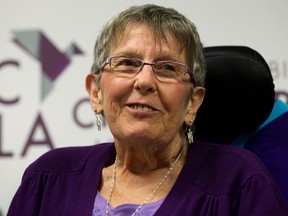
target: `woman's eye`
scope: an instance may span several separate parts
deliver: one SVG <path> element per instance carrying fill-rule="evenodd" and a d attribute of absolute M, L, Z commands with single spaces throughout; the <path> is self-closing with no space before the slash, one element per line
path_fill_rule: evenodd
<path fill-rule="evenodd" d="M 121 59 L 123 60 L 119 61 L 117 65 L 120 66 L 129 66 L 138 67 L 139 65 L 137 61 L 129 59 Z"/>
<path fill-rule="evenodd" d="M 162 65 L 161 68 L 161 69 L 169 71 L 176 71 L 176 69 L 174 65 L 168 64 L 164 64 L 166 65 Z"/>

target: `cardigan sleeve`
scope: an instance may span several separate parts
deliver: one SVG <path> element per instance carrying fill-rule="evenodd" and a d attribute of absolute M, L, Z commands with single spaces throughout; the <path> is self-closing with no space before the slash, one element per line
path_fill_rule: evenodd
<path fill-rule="evenodd" d="M 77 194 L 79 190 L 80 178 L 81 172 L 69 172 L 65 173 L 47 172 L 37 172 L 29 170 L 25 170 L 22 181 L 10 205 L 8 212 L 8 216 L 17 216 L 21 215 L 26 216 L 48 216 L 52 215 L 56 216 L 57 214 L 62 215 L 62 213 L 65 215 L 73 215 L 73 210 L 76 206 L 77 198 Z"/>
<path fill-rule="evenodd" d="M 111 144 L 80 147 L 69 147 L 56 149 L 46 153 L 31 164 L 25 171 L 20 185 L 11 202 L 8 212 L 8 216 L 42 216 L 85 215 L 91 215 L 93 205 L 102 168 L 107 161 L 108 156 L 114 153 L 114 145 L 110 143 Z M 88 211 L 86 206 L 89 206 Z M 84 213 L 85 210 L 89 213 Z M 90 211 L 90 206 L 92 206 Z"/>
<path fill-rule="evenodd" d="M 255 175 L 248 179 L 244 186 L 241 189 L 238 199 L 238 207 L 235 208 L 239 210 L 238 211 L 237 215 L 241 216 L 254 215 L 267 215 L 288 216 L 288 209 L 287 204 L 281 193 L 270 176 L 264 175 Z"/>
<path fill-rule="evenodd" d="M 255 155 L 248 151 L 230 146 L 203 143 L 199 144 L 195 143 L 190 148 L 189 157 L 178 178 L 178 179 L 162 205 L 158 210 L 156 216 L 171 215 L 192 216 L 190 215 L 205 216 L 209 215 L 218 216 L 229 216 L 233 215 L 242 216 L 288 216 L 288 209 L 287 204 L 274 181 L 261 162 Z"/>
<path fill-rule="evenodd" d="M 30 171 L 25 171 L 24 175 L 23 176 L 21 184 L 18 189 L 15 195 L 14 196 L 9 208 L 8 215 L 7 213 L 8 216 L 25 215 L 29 215 L 34 216 L 39 215 L 39 211 L 41 206 L 42 198 L 45 182 L 45 178 L 42 176 L 36 173 L 28 172 Z"/>
<path fill-rule="evenodd" d="M 21 215 L 34 216 L 54 215 L 57 211 L 61 216 L 60 212 L 67 212 L 74 208 L 81 178 L 82 169 L 85 163 L 88 154 L 86 150 L 78 151 L 78 148 L 64 148 L 62 149 L 53 150 L 43 155 L 29 166 L 25 171 L 20 185 L 16 193 L 13 198 L 8 211 L 8 216 L 17 216 Z"/>

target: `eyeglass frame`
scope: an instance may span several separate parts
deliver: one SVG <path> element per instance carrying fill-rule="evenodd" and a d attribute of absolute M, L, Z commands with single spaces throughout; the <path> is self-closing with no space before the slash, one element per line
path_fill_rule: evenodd
<path fill-rule="evenodd" d="M 185 73 L 180 77 L 174 78 L 170 78 L 173 79 L 182 79 L 185 75 L 187 73 L 190 75 L 193 85 L 195 85 L 195 77 L 190 68 L 186 65 L 182 63 L 174 61 L 169 60 L 165 60 L 155 61 L 151 63 L 146 62 L 143 60 L 135 57 L 121 56 L 114 56 L 107 58 L 102 64 L 100 68 L 101 68 L 101 71 L 103 71 L 105 66 L 108 64 L 109 65 L 111 70 L 116 71 L 118 70 L 113 70 L 112 66 L 111 65 L 111 59 L 120 57 L 124 57 L 125 58 L 138 60 L 142 64 L 139 66 L 139 70 L 136 72 L 134 73 L 136 74 L 138 73 L 143 69 L 144 65 L 149 65 L 151 66 L 154 73 L 157 77 L 157 75 L 154 70 L 154 64 L 158 62 L 161 62 L 166 63 L 164 62 L 171 63 L 175 63 L 185 67 L 186 69 Z"/>

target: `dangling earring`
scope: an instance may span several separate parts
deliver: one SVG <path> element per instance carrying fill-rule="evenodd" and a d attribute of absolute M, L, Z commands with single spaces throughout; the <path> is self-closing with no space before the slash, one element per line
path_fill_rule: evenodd
<path fill-rule="evenodd" d="M 193 143 L 195 141 L 193 139 L 194 125 L 187 125 L 186 128 L 186 133 L 189 144 Z"/>
<path fill-rule="evenodd" d="M 94 110 L 94 111 L 96 119 L 96 124 L 98 131 L 101 131 L 101 122 L 102 118 L 101 114 L 97 114 L 97 109 Z"/>
<path fill-rule="evenodd" d="M 191 143 L 193 143 L 193 134 L 191 128 L 192 127 L 189 127 L 187 133 L 188 142 Z"/>

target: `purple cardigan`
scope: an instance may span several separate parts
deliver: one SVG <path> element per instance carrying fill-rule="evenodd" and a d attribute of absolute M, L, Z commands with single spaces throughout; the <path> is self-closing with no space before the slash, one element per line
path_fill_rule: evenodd
<path fill-rule="evenodd" d="M 188 216 L 229 216 L 233 215 L 246 216 L 275 216 L 288 215 L 288 207 L 270 175 L 256 156 L 245 150 L 230 146 L 211 144 L 194 143 L 189 148 L 188 158 L 174 186 L 155 215 Z M 99 182 L 101 178 L 102 168 L 113 163 L 115 156 L 115 149 L 112 143 L 81 147 L 71 147 L 56 149 L 45 154 L 29 166 L 25 172 L 20 186 L 12 201 L 7 216 L 61 216 L 91 216 Z"/>

